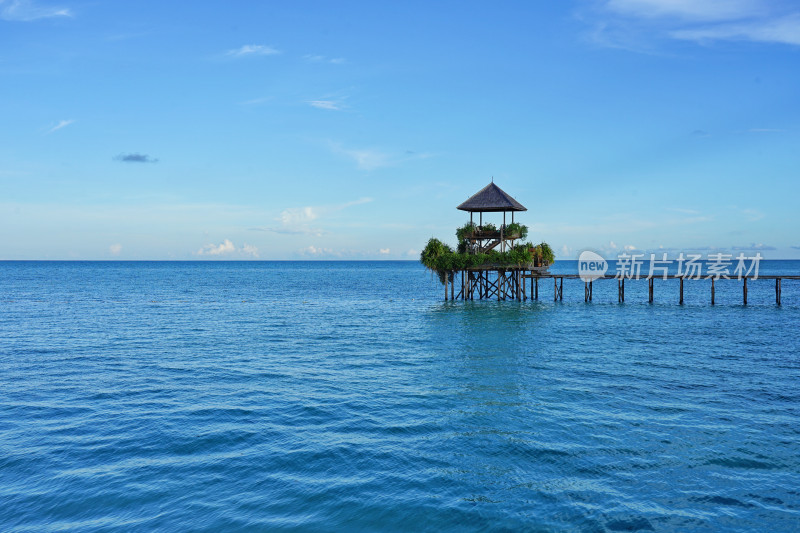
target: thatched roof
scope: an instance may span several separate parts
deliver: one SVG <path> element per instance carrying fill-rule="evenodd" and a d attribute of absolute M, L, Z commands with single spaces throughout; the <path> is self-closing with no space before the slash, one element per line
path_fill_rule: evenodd
<path fill-rule="evenodd" d="M 516 211 L 527 211 L 526 208 L 505 192 L 492 182 L 456 208 L 460 210 L 472 212 L 493 212 Z"/>

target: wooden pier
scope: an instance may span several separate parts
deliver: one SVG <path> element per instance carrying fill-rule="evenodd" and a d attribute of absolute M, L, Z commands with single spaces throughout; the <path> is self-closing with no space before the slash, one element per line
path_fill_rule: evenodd
<path fill-rule="evenodd" d="M 539 272 L 525 268 L 482 267 L 448 272 L 445 283 L 445 300 L 458 300 L 491 299 L 524 301 L 528 299 L 539 300 L 540 282 L 547 283 L 552 279 L 553 291 L 553 301 L 563 301 L 563 279 L 581 279 L 578 274 L 562 274 Z M 593 286 L 596 281 L 617 280 L 618 303 L 625 303 L 625 282 L 647 281 L 648 287 L 648 303 L 654 302 L 656 280 L 679 280 L 679 288 L 677 298 L 679 306 L 684 304 L 684 285 L 686 281 L 711 281 L 710 289 L 711 305 L 716 305 L 716 282 L 742 283 L 742 305 L 748 305 L 748 281 L 765 280 L 774 281 L 775 299 L 776 305 L 781 306 L 781 290 L 782 280 L 800 280 L 800 275 L 767 275 L 735 277 L 702 277 L 673 275 L 639 278 L 618 277 L 613 275 L 605 275 L 592 281 L 584 282 L 584 298 L 587 303 L 593 301 Z"/>

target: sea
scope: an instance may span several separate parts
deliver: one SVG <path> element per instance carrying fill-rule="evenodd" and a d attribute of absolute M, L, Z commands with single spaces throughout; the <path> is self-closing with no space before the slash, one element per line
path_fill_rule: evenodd
<path fill-rule="evenodd" d="M 626 282 L 626 302 L 618 304 L 616 280 L 594 281 L 592 302 L 585 302 L 583 281 L 565 278 L 562 301 L 553 301 L 553 282 L 540 282 L 538 301 L 446 301 L 440 280 L 416 262 L 152 262 L 0 262 L 0 532 L 99 531 L 800 531 L 800 281 L 782 281 L 782 305 L 776 305 L 774 280 L 750 280 L 748 305 L 743 306 L 741 281 L 719 280 L 711 307 L 709 280 L 686 281 L 684 305 L 678 305 L 678 281 L 656 279 L 652 304 L 648 303 L 646 280 Z M 759 274 L 800 274 L 800 261 L 762 261 Z M 576 261 L 555 262 L 553 273 L 577 273 Z"/>

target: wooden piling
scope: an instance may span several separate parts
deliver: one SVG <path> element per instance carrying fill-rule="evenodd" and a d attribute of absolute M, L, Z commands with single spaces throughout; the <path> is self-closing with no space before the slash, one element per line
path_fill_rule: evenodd
<path fill-rule="evenodd" d="M 446 302 L 448 299 L 448 284 L 449 272 L 445 274 L 444 293 L 444 298 Z"/>
<path fill-rule="evenodd" d="M 748 288 L 747 287 L 747 277 L 744 277 L 743 282 L 743 305 L 747 305 Z"/>
<path fill-rule="evenodd" d="M 589 300 L 589 293 L 588 282 L 585 282 L 585 302 L 588 302 Z"/>
<path fill-rule="evenodd" d="M 559 292 L 559 300 L 563 301 L 563 277 L 560 277 Z"/>
<path fill-rule="evenodd" d="M 781 304 L 781 278 L 776 278 L 776 285 L 775 289 L 776 293 L 776 303 L 779 307 Z"/>
<path fill-rule="evenodd" d="M 648 278 L 648 301 L 649 303 L 653 303 L 654 299 L 654 279 L 652 278 Z"/>
<path fill-rule="evenodd" d="M 682 305 L 684 304 L 684 279 L 682 276 L 680 279 L 680 287 L 679 294 L 680 292 L 679 299 L 679 304 Z"/>
<path fill-rule="evenodd" d="M 715 305 L 715 278 L 711 277 L 711 305 Z"/>
<path fill-rule="evenodd" d="M 593 291 L 593 283 L 590 279 L 589 286 L 589 299 L 590 303 L 592 301 Z"/>
<path fill-rule="evenodd" d="M 554 277 L 554 301 L 558 301 L 558 288 L 557 279 L 558 278 Z"/>

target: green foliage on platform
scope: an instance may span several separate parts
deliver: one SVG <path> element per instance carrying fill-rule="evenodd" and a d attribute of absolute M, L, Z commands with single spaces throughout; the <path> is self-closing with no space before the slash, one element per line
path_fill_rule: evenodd
<path fill-rule="evenodd" d="M 552 249 L 545 242 L 535 246 L 530 242 L 517 245 L 505 252 L 491 250 L 487 253 L 472 254 L 455 251 L 448 245 L 435 238 L 431 238 L 421 253 L 420 258 L 421 263 L 429 269 L 437 273 L 442 284 L 444 284 L 446 276 L 450 276 L 451 281 L 453 271 L 485 266 L 492 267 L 506 267 L 511 268 L 529 266 L 533 263 L 537 266 L 545 266 L 552 263 L 554 259 Z"/>
<path fill-rule="evenodd" d="M 533 248 L 532 255 L 537 266 L 544 266 L 552 264 L 555 260 L 555 255 L 551 247 L 547 243 L 543 242 Z"/>
<path fill-rule="evenodd" d="M 506 226 L 504 231 L 505 235 L 512 236 L 516 236 L 515 238 L 521 239 L 525 239 L 528 234 L 528 227 L 524 225 L 514 222 Z"/>

